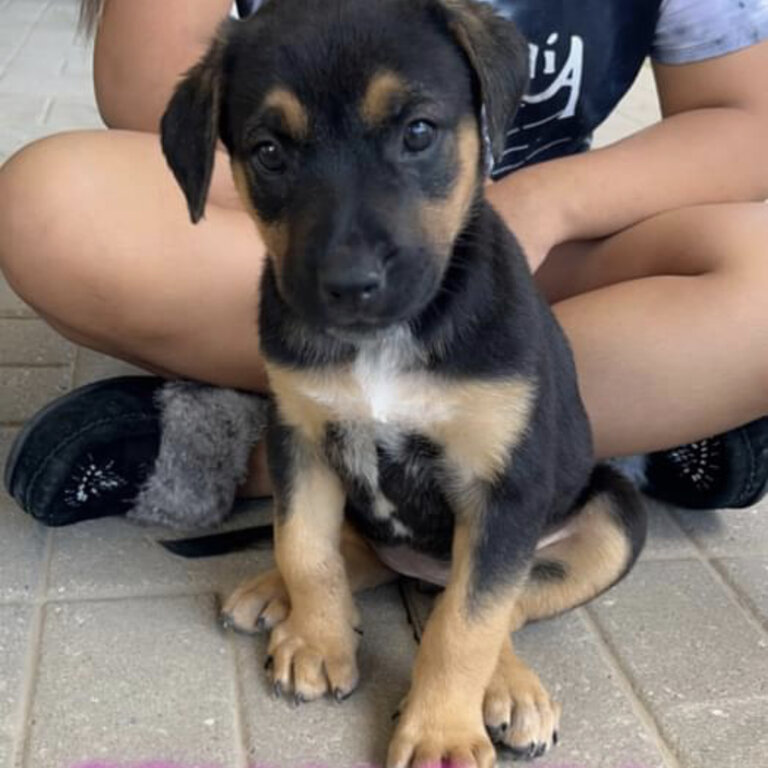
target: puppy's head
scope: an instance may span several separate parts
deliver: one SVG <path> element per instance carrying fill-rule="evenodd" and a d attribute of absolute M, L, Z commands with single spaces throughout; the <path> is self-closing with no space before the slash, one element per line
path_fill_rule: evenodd
<path fill-rule="evenodd" d="M 455 242 L 481 192 L 487 152 L 501 153 L 506 129 L 526 85 L 527 47 L 513 25 L 495 15 L 487 5 L 469 0 L 270 0 L 248 22 L 226 22 L 204 59 L 190 71 L 177 89 L 161 122 L 164 153 L 187 199 L 193 222 L 203 216 L 217 139 L 221 139 L 228 150 L 238 191 L 264 239 L 282 298 L 308 322 L 333 330 L 365 334 L 414 317 L 436 294 Z"/>

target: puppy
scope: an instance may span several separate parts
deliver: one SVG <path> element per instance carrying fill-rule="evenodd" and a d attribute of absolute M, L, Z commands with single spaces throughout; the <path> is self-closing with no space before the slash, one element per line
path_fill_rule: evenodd
<path fill-rule="evenodd" d="M 357 685 L 358 616 L 352 593 L 404 573 L 446 585 L 425 631 L 388 757 L 389 768 L 441 763 L 488 767 L 495 761 L 492 739 L 524 757 L 540 756 L 556 742 L 560 709 L 513 650 L 509 634 L 526 623 L 563 612 L 596 596 L 628 573 L 645 538 L 645 514 L 634 489 L 606 466 L 594 466 L 590 433 L 567 340 L 535 288 L 520 246 L 482 195 L 489 159 L 503 152 L 505 132 L 526 87 L 527 47 L 514 25 L 472 0 L 269 0 L 252 19 L 224 24 L 207 54 L 179 85 L 162 121 L 162 145 L 196 223 L 203 214 L 218 139 L 228 150 L 237 187 L 269 254 L 261 280 L 258 330 L 274 397 L 266 445 L 275 492 L 276 570 L 242 586 L 224 607 L 229 622 L 242 630 L 271 629 L 269 656 L 275 690 L 303 702 L 328 694 L 343 700 Z"/>

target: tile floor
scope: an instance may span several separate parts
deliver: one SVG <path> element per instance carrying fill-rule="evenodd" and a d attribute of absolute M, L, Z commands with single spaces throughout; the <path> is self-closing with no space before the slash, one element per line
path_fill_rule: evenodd
<path fill-rule="evenodd" d="M 382 588 L 361 599 L 366 628 L 361 659 L 363 682 L 357 695 L 341 707 L 323 703 L 295 710 L 268 697 L 262 671 L 263 643 L 223 633 L 216 624 L 216 603 L 242 576 L 263 567 L 270 555 L 264 551 L 194 562 L 174 558 L 155 543 L 161 532 L 109 520 L 54 531 L 43 529 L 26 518 L 6 496 L 0 494 L 0 768 L 61 768 L 174 764 L 186 768 L 245 768 L 249 766 L 347 766 L 381 763 L 391 728 L 390 716 L 406 688 L 417 635 L 429 608 L 429 599 L 412 589 Z M 739 512 L 695 514 L 654 506 L 651 542 L 633 576 L 599 601 L 566 617 L 524 630 L 518 646 L 565 705 L 561 746 L 538 764 L 556 768 L 757 768 L 768 765 L 768 510 L 767 505 Z M 89 51 L 74 35 L 74 0 L 0 0 L 0 163 L 29 141 L 62 130 L 101 126 L 91 88 Z M 69 344 L 48 329 L 0 278 L 0 462 L 20 425 L 43 404 L 74 386 L 129 369 L 123 364 Z M 657 119 L 652 78 L 645 68 L 634 89 L 598 136 L 599 145 L 610 142 Z"/>

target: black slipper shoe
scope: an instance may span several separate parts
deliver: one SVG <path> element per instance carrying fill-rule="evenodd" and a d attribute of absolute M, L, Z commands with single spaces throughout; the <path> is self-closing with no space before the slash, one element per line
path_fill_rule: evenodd
<path fill-rule="evenodd" d="M 48 526 L 61 526 L 89 519 L 126 514 L 157 459 L 160 441 L 160 416 L 155 395 L 166 381 L 156 377 L 127 376 L 100 381 L 84 386 L 53 401 L 29 421 L 14 441 L 5 469 L 4 482 L 9 493 L 25 511 Z"/>
<path fill-rule="evenodd" d="M 742 427 L 717 436 L 674 449 L 650 454 L 645 468 L 646 484 L 642 489 L 651 496 L 678 506 L 691 509 L 719 509 L 748 507 L 758 502 L 768 492 L 768 417 L 764 417 Z"/>

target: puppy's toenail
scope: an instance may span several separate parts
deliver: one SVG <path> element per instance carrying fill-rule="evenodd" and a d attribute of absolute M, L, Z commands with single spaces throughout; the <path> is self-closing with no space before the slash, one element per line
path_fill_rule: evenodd
<path fill-rule="evenodd" d="M 341 703 L 347 699 L 351 694 L 350 692 L 345 693 L 341 688 L 336 688 L 333 692 L 333 697 L 337 703 Z"/>

